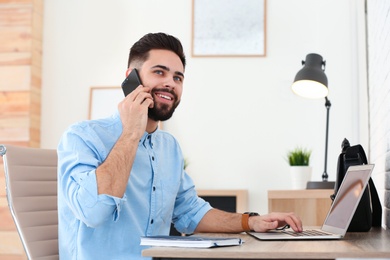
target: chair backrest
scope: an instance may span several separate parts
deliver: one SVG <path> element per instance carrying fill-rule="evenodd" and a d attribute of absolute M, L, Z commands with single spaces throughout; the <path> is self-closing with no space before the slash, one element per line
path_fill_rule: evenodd
<path fill-rule="evenodd" d="M 5 173 L 7 198 L 10 210 L 26 253 L 29 259 L 39 259 L 44 260 L 59 259 L 58 246 L 58 225 L 57 202 L 57 155 L 56 150 L 22 147 L 7 145 L 0 145 L 0 153 L 3 157 Z"/>

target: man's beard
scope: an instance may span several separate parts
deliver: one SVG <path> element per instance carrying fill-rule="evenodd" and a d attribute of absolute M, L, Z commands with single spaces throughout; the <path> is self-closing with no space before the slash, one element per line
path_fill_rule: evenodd
<path fill-rule="evenodd" d="M 179 104 L 180 102 L 177 98 L 177 97 L 174 93 L 170 92 L 174 97 L 174 101 L 175 101 L 172 107 L 166 104 L 160 103 L 157 104 L 155 103 L 153 108 L 149 108 L 148 111 L 148 117 L 153 120 L 156 121 L 165 121 L 171 118 L 175 110 Z M 154 90 L 154 92 L 156 91 L 158 90 Z M 164 92 L 169 92 L 167 91 L 166 91 Z"/>

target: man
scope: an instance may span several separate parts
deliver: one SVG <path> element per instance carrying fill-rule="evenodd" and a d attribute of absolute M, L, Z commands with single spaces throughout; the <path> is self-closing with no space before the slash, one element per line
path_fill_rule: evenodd
<path fill-rule="evenodd" d="M 146 259 L 141 256 L 140 236 L 159 235 L 168 235 L 172 221 L 178 231 L 189 234 L 196 232 L 241 232 L 247 230 L 253 230 L 263 232 L 288 224 L 296 231 L 302 231 L 302 224 L 298 217 L 291 213 L 273 213 L 261 216 L 250 214 L 229 213 L 215 209 L 202 199 L 197 197 L 193 182 L 184 170 L 184 158 L 177 142 L 172 135 L 158 129 L 158 121 L 169 119 L 180 102 L 183 86 L 185 66 L 185 58 L 180 41 L 174 37 L 163 33 L 145 35 L 132 46 L 129 57 L 127 75 L 136 67 L 143 83 L 121 101 L 118 106 L 118 112 L 109 118 L 81 122 L 70 127 L 64 134 L 58 146 L 58 188 L 59 238 L 60 258 L 65 259 Z"/>

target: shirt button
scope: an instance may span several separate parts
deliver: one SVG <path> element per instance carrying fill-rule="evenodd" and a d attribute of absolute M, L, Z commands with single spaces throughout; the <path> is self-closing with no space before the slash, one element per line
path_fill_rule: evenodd
<path fill-rule="evenodd" d="M 153 218 L 150 223 L 153 224 L 154 220 L 153 222 Z"/>
<path fill-rule="evenodd" d="M 149 139 L 152 137 L 149 135 L 148 138 Z"/>
<path fill-rule="evenodd" d="M 155 185 L 153 188 L 153 191 L 157 190 L 156 189 Z"/>
<path fill-rule="evenodd" d="M 152 160 L 154 161 L 154 156 L 152 156 Z"/>

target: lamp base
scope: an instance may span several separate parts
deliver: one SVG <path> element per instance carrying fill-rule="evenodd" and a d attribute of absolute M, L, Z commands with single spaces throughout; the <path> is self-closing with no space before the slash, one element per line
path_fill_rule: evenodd
<path fill-rule="evenodd" d="M 307 184 L 306 189 L 334 189 L 335 183 L 336 182 L 320 181 L 308 181 Z"/>

